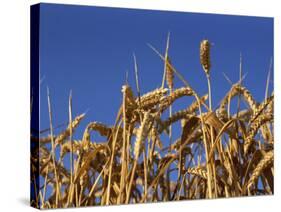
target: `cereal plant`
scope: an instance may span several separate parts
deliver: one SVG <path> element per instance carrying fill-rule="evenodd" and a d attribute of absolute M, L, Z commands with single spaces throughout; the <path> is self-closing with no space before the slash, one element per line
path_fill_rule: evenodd
<path fill-rule="evenodd" d="M 257 102 L 252 94 L 242 83 L 242 78 L 231 86 L 229 91 L 216 107 L 212 100 L 211 81 L 212 71 L 211 62 L 213 45 L 207 40 L 203 40 L 198 46 L 201 54 L 197 56 L 202 65 L 202 69 L 205 73 L 208 90 L 205 95 L 200 96 L 175 67 L 169 55 L 169 37 L 168 35 L 166 50 L 163 54 L 151 45 L 150 47 L 164 64 L 162 85 L 145 94 L 141 94 L 138 68 L 135 56 L 135 74 L 137 86 L 137 91 L 133 90 L 127 82 L 120 88 L 123 97 L 115 122 L 108 125 L 95 120 L 87 125 L 82 136 L 78 140 L 72 139 L 76 129 L 87 114 L 82 113 L 76 116 L 72 115 L 72 95 L 69 96 L 69 115 L 68 126 L 59 134 L 54 134 L 54 127 L 52 110 L 55 106 L 48 91 L 49 124 L 50 122 L 49 136 L 39 137 L 31 136 L 32 143 L 40 143 L 32 150 L 31 165 L 34 177 L 31 183 L 35 186 L 36 196 L 32 201 L 32 206 L 46 208 L 71 207 L 139 203 L 229 197 L 235 197 L 274 194 L 273 178 L 274 174 L 273 168 L 274 146 L 273 126 L 274 94 L 267 95 L 262 102 Z M 190 98 L 193 102 L 189 105 L 184 105 L 185 109 L 178 111 L 173 111 L 173 105 L 181 98 Z M 231 101 L 236 97 L 247 104 L 246 109 L 242 109 Z M 104 142 L 96 142 L 91 135 L 94 131 L 104 138 Z M 43 181 L 43 186 L 37 187 L 35 181 L 38 175 Z M 180 127 L 179 135 L 175 135 L 171 127 Z M 174 84 L 174 78 L 180 78 L 181 86 Z M 69 161 L 69 168 L 63 161 Z M 49 186 L 52 193 L 46 192 Z M 232 112 L 234 107 L 238 110 Z M 120 91 L 115 91 L 118 96 Z"/>

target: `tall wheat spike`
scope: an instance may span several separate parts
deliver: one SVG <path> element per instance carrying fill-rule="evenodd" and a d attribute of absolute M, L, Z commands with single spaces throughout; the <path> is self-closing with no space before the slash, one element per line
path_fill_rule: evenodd
<path fill-rule="evenodd" d="M 209 41 L 207 40 L 203 40 L 202 42 L 201 40 L 200 49 L 200 61 L 203 68 L 206 74 L 208 75 L 211 67 L 210 56 L 210 48 L 211 46 Z"/>
<path fill-rule="evenodd" d="M 174 86 L 174 73 L 172 69 L 171 68 L 171 61 L 169 57 L 167 57 L 167 61 L 165 62 L 169 65 L 166 65 L 166 81 L 168 86 L 170 90 L 172 90 Z"/>

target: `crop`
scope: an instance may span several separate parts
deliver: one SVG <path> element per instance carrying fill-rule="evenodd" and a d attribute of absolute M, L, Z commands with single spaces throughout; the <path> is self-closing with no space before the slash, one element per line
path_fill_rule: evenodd
<path fill-rule="evenodd" d="M 110 125 L 95 121 L 88 124 L 79 140 L 73 140 L 75 130 L 83 120 L 86 114 L 81 114 L 73 118 L 72 109 L 72 95 L 69 96 L 69 114 L 68 127 L 58 135 L 54 134 L 54 124 L 52 120 L 52 111 L 50 94 L 48 92 L 48 102 L 50 125 L 49 136 L 37 138 L 31 135 L 31 141 L 39 143 L 38 148 L 34 149 L 31 156 L 31 165 L 33 176 L 31 180 L 32 186 L 36 186 L 35 179 L 40 175 L 44 181 L 42 186 L 35 189 L 37 195 L 31 204 L 36 207 L 52 208 L 139 203 L 194 199 L 249 196 L 270 194 L 274 194 L 273 180 L 274 176 L 273 167 L 274 155 L 273 116 L 274 94 L 265 97 L 264 101 L 258 103 L 248 89 L 242 85 L 242 78 L 236 83 L 232 84 L 230 90 L 214 109 L 212 104 L 211 77 L 211 43 L 207 40 L 201 41 L 199 58 L 208 84 L 208 92 L 201 97 L 173 65 L 168 54 L 169 40 L 169 35 L 164 56 L 152 46 L 150 46 L 164 63 L 162 86 L 145 94 L 140 94 L 137 65 L 135 58 L 135 72 L 137 89 L 135 93 L 127 82 L 121 89 L 123 99 L 114 123 Z M 190 98 L 193 102 L 182 110 L 173 112 L 172 107 L 181 98 Z M 104 142 L 96 142 L 91 136 L 91 132 L 97 132 L 104 138 Z M 245 109 L 233 102 L 234 97 L 246 103 Z M 175 88 L 174 78 L 179 78 L 183 85 Z M 172 127 L 180 127 L 178 135 L 172 134 Z M 47 187 L 51 187 L 51 194 L 46 193 Z M 70 165 L 64 164 L 67 159 Z M 231 113 L 236 106 L 236 111 Z"/>

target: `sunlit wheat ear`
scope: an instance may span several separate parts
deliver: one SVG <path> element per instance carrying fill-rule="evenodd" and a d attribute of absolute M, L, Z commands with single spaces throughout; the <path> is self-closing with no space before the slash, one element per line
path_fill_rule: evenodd
<path fill-rule="evenodd" d="M 167 94 L 168 90 L 167 88 L 158 88 L 154 90 L 141 96 L 140 100 L 141 102 L 141 108 L 143 109 L 147 109 L 151 108 L 159 103 L 162 97 L 166 94 Z M 138 98 L 136 102 L 139 104 L 139 100 Z"/>
<path fill-rule="evenodd" d="M 188 173 L 194 175 L 198 176 L 204 179 L 207 179 L 207 174 L 206 170 L 201 167 L 189 167 L 187 170 Z"/>
<path fill-rule="evenodd" d="M 190 96 L 194 94 L 193 90 L 188 87 L 181 87 L 183 88 L 179 88 L 170 93 L 168 96 L 165 96 L 161 97 L 160 102 L 160 108 L 161 112 L 162 112 L 170 106 L 176 100 L 184 96 Z"/>
<path fill-rule="evenodd" d="M 149 132 L 149 128 L 150 122 L 152 119 L 152 118 L 149 112 L 145 112 L 144 114 L 144 118 L 143 119 L 140 127 L 137 132 L 135 145 L 134 148 L 134 154 L 135 160 L 137 160 L 141 151 L 142 151 L 144 145 L 143 143 L 147 136 Z"/>
<path fill-rule="evenodd" d="M 84 113 L 80 115 L 75 118 L 72 122 L 72 123 L 69 124 L 67 128 L 62 134 L 58 135 L 56 139 L 55 140 L 55 144 L 61 144 L 66 138 L 70 136 L 70 129 L 71 129 L 73 133 L 74 131 L 74 130 L 79 124 L 85 116 L 85 113 Z"/>
<path fill-rule="evenodd" d="M 200 61 L 203 68 L 206 74 L 209 74 L 211 66 L 210 59 L 210 47 L 211 45 L 209 41 L 207 40 L 203 40 L 202 42 L 201 40 L 200 49 Z"/>
<path fill-rule="evenodd" d="M 166 81 L 168 86 L 170 90 L 174 87 L 174 73 L 171 67 L 171 62 L 169 57 L 167 57 L 166 64 Z"/>
<path fill-rule="evenodd" d="M 85 132 L 96 131 L 102 136 L 108 136 L 112 133 L 112 129 L 106 125 L 102 123 L 98 122 L 92 122 L 90 123 L 89 123 L 84 133 L 85 135 Z"/>

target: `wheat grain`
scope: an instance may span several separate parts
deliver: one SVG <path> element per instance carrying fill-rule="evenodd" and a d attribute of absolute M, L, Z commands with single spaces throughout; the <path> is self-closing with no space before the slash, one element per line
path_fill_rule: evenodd
<path fill-rule="evenodd" d="M 206 74 L 210 74 L 209 73 L 211 67 L 210 56 L 210 42 L 207 40 L 203 40 L 200 45 L 200 61 L 203 68 Z"/>
<path fill-rule="evenodd" d="M 169 65 L 166 65 L 166 81 L 168 86 L 170 90 L 172 90 L 174 86 L 174 73 L 172 69 L 171 68 L 171 62 L 169 57 L 167 57 L 167 61 L 165 62 Z"/>
<path fill-rule="evenodd" d="M 143 120 L 140 127 L 137 132 L 135 144 L 134 149 L 134 156 L 135 160 L 137 160 L 139 156 L 139 155 L 142 150 L 144 146 L 144 141 L 148 135 L 150 126 L 149 125 L 152 119 L 152 118 L 149 112 L 145 112 L 144 115 Z"/>
<path fill-rule="evenodd" d="M 61 143 L 65 141 L 64 140 L 70 136 L 70 130 L 71 128 L 73 132 L 74 130 L 79 124 L 82 120 L 84 118 L 85 114 L 84 113 L 78 116 L 73 120 L 71 124 L 69 124 L 67 129 L 62 133 L 56 137 L 55 142 L 56 145 Z"/>
<path fill-rule="evenodd" d="M 183 97 L 184 96 L 190 96 L 194 94 L 194 92 L 188 87 L 183 87 L 178 89 L 177 89 L 173 91 L 170 95 L 163 97 L 160 100 L 160 110 L 161 112 L 168 108 L 173 102 L 179 98 Z"/>
<path fill-rule="evenodd" d="M 207 179 L 207 174 L 206 170 L 201 167 L 192 167 L 187 169 L 187 173 L 198 176 L 204 179 Z"/>

